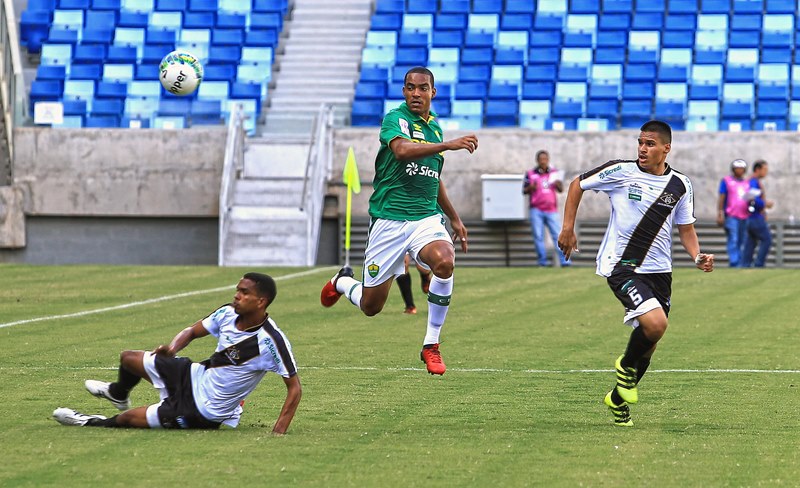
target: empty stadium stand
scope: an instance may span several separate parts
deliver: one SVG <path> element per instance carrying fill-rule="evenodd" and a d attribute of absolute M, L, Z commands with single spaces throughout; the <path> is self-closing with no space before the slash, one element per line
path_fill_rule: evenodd
<path fill-rule="evenodd" d="M 30 0 L 20 19 L 20 40 L 30 54 L 39 55 L 39 64 L 30 91 L 31 114 L 36 102 L 59 101 L 64 103 L 64 119 L 57 127 L 153 127 L 176 128 L 220 123 L 228 117 L 233 103 L 242 104 L 249 116 L 248 129 L 252 132 L 266 97 L 276 48 L 288 7 L 288 0 Z M 205 66 L 204 82 L 192 96 L 179 98 L 164 91 L 158 80 L 158 63 L 164 55 L 176 49 L 189 51 L 199 58 Z"/>
<path fill-rule="evenodd" d="M 352 125 L 378 126 L 385 110 L 401 102 L 402 75 L 411 65 L 427 65 L 435 73 L 438 94 L 432 105 L 445 128 L 475 129 L 481 127 L 521 126 L 533 129 L 600 130 L 636 128 L 651 117 L 666 120 L 677 130 L 797 130 L 800 119 L 800 66 L 795 62 L 795 44 L 800 36 L 797 3 L 787 0 L 377 0 L 362 57 L 362 68 L 352 108 Z"/>

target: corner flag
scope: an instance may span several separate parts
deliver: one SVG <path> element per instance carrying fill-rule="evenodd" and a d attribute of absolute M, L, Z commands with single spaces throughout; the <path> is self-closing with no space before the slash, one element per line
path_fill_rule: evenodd
<path fill-rule="evenodd" d="M 349 149 L 343 173 L 343 181 L 347 186 L 346 214 L 345 245 L 345 266 L 349 266 L 350 243 L 351 229 L 352 192 L 360 193 L 361 187 L 360 179 L 352 145 Z"/>

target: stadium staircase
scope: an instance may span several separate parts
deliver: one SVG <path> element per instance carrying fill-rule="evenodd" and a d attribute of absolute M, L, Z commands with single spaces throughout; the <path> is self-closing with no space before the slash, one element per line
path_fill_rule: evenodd
<path fill-rule="evenodd" d="M 330 158 L 316 157 L 326 150 L 324 141 L 329 135 L 330 124 L 342 125 L 348 122 L 363 47 L 372 9 L 371 0 L 295 0 L 283 34 L 282 47 L 278 50 L 268 104 L 264 107 L 265 125 L 259 128 L 260 135 L 244 140 L 243 164 L 232 186 L 232 201 L 227 216 L 230 224 L 220 236 L 220 264 L 234 266 L 269 265 L 314 265 L 317 241 L 308 236 L 318 235 L 321 222 L 322 199 L 326 193 L 325 182 Z M 319 119 L 323 105 L 331 108 L 329 121 Z M 321 172 L 326 173 L 324 178 L 313 178 Z"/>
<path fill-rule="evenodd" d="M 270 93 L 269 106 L 265 109 L 266 119 L 265 133 L 308 133 L 321 103 L 333 104 L 335 108 L 335 122 L 342 125 L 348 121 L 366 35 L 369 28 L 372 0 L 295 0 L 290 20 L 286 22 L 284 46 L 275 59 L 278 70 L 273 74 L 274 88 Z"/>

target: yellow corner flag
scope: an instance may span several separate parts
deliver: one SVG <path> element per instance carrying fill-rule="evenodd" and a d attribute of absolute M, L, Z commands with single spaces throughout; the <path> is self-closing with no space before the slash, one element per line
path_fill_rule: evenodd
<path fill-rule="evenodd" d="M 345 265 L 349 267 L 349 253 L 350 247 L 351 225 L 352 192 L 360 193 L 361 188 L 360 179 L 352 145 L 349 149 L 343 173 L 343 180 L 347 187 L 345 243 Z"/>
<path fill-rule="evenodd" d="M 356 193 L 360 193 L 361 187 L 360 179 L 353 149 L 351 145 L 348 151 L 346 162 L 344 167 L 343 178 L 344 183 Z"/>

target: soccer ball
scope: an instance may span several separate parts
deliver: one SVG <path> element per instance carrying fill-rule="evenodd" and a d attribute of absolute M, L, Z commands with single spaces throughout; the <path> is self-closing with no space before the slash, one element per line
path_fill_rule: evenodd
<path fill-rule="evenodd" d="M 188 95 L 194 92 L 201 83 L 203 76 L 203 67 L 199 60 L 193 55 L 185 51 L 173 51 L 166 55 L 162 60 L 160 64 L 160 81 L 165 90 L 175 95 L 182 96 Z"/>

